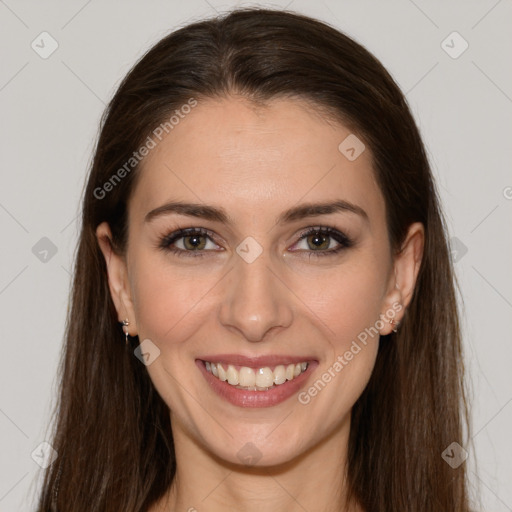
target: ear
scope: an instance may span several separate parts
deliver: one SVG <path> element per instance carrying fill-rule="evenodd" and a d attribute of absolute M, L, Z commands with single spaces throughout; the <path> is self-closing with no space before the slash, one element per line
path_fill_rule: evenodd
<path fill-rule="evenodd" d="M 394 271 L 391 275 L 388 283 L 387 292 L 384 301 L 384 309 L 381 313 L 384 325 L 380 332 L 381 335 L 389 334 L 397 323 L 400 323 L 411 300 L 414 292 L 415 286 L 423 255 L 424 243 L 424 227 L 422 223 L 417 222 L 410 225 L 408 231 L 406 238 L 400 250 L 394 259 Z M 389 322 L 393 319 L 393 323 Z"/>
<path fill-rule="evenodd" d="M 137 336 L 137 328 L 126 263 L 124 258 L 113 250 L 112 243 L 112 236 L 110 228 L 107 222 L 104 222 L 96 228 L 96 236 L 101 250 L 105 259 L 106 263 L 110 293 L 116 309 L 119 321 L 128 320 L 130 324 L 123 329 L 131 336 Z"/>

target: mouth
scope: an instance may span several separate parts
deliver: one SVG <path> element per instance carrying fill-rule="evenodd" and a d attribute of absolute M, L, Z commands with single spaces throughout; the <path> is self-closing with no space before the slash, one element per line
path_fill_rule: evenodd
<path fill-rule="evenodd" d="M 203 359 L 196 359 L 196 363 L 212 389 L 223 398 L 235 405 L 243 407 L 265 407 L 275 405 L 287 399 L 300 390 L 314 369 L 319 364 L 317 360 L 307 357 L 302 358 L 277 356 L 254 358 L 234 355 L 224 356 L 207 356 Z"/>

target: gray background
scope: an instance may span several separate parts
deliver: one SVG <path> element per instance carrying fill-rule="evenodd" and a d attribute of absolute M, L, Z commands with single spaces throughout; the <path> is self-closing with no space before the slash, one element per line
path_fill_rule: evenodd
<path fill-rule="evenodd" d="M 257 5 L 200 0 L 180 3 L 176 1 L 85 1 L 47 2 L 0 0 L 0 36 L 3 60 L 0 71 L 1 139 L 0 221 L 2 230 L 0 260 L 0 302 L 2 337 L 0 404 L 0 512 L 33 510 L 33 496 L 42 471 L 30 455 L 45 439 L 49 411 L 56 397 L 55 374 L 61 348 L 77 227 L 78 205 L 102 110 L 122 78 L 143 52 L 171 30 L 188 22 L 240 5 Z M 469 378 L 472 391 L 473 445 L 466 446 L 472 486 L 482 494 L 483 511 L 512 511 L 512 441 L 510 437 L 512 418 L 512 339 L 512 257 L 511 223 L 512 211 L 511 135 L 512 105 L 511 71 L 512 35 L 512 4 L 510 0 L 454 1 L 288 1 L 258 4 L 292 9 L 325 20 L 355 38 L 381 59 L 405 92 L 425 139 L 446 211 L 464 306 L 464 339 Z M 45 30 L 58 42 L 58 49 L 45 60 L 30 46 L 34 40 L 39 52 L 51 50 L 51 39 L 38 35 Z M 453 59 L 464 47 L 464 39 L 470 45 L 465 52 Z M 455 30 L 463 37 L 449 36 Z"/>

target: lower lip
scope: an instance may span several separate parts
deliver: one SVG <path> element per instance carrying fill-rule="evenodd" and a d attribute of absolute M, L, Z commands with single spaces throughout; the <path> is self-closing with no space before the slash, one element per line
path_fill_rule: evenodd
<path fill-rule="evenodd" d="M 204 362 L 200 360 L 196 360 L 196 364 L 213 390 L 220 396 L 232 404 L 241 407 L 249 408 L 270 407 L 278 404 L 286 400 L 299 391 L 306 381 L 318 363 L 315 361 L 310 362 L 306 370 L 297 377 L 280 385 L 273 387 L 267 391 L 252 391 L 239 389 L 219 379 L 206 370 Z"/>

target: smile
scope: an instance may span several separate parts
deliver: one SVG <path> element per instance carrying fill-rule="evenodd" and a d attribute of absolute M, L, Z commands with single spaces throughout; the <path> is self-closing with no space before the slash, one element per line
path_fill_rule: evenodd
<path fill-rule="evenodd" d="M 237 366 L 225 363 L 216 363 L 205 361 L 206 370 L 221 381 L 226 382 L 235 388 L 253 391 L 267 391 L 271 388 L 292 380 L 302 374 L 308 367 L 308 362 L 284 365 L 278 365 L 274 367 L 266 367 L 253 368 L 245 366 Z"/>
<path fill-rule="evenodd" d="M 227 401 L 236 406 L 247 408 L 258 408 L 275 406 L 289 399 L 298 393 L 307 384 L 318 364 L 318 360 L 308 356 L 297 357 L 280 355 L 252 357 L 230 354 L 219 355 L 196 359 L 196 364 L 212 391 L 223 400 Z"/>

